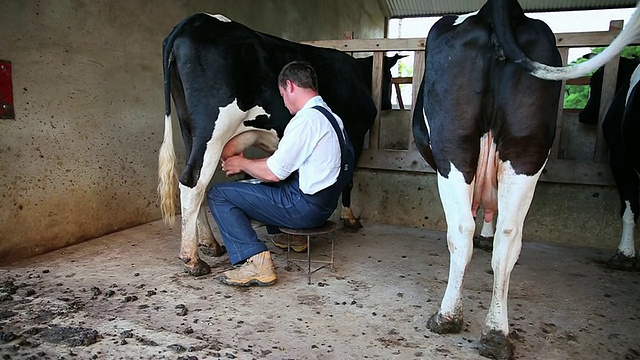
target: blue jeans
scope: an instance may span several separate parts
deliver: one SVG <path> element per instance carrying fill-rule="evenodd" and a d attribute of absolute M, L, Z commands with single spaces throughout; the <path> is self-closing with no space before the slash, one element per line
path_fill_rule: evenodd
<path fill-rule="evenodd" d="M 298 183 L 298 176 L 297 172 L 283 181 L 275 183 L 256 184 L 233 182 L 215 184 L 208 193 L 208 204 L 220 231 L 232 264 L 240 262 L 252 256 L 267 250 L 266 246 L 257 236 L 250 223 L 251 219 L 271 226 L 297 228 L 310 228 L 322 225 L 329 217 L 335 209 L 341 188 L 336 184 L 313 195 L 308 195 L 301 192 Z"/>

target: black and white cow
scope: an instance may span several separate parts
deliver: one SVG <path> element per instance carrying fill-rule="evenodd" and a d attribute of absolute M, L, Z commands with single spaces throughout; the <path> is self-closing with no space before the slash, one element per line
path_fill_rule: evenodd
<path fill-rule="evenodd" d="M 604 72 L 604 67 L 600 67 L 592 76 L 590 80 L 590 88 L 589 97 L 584 109 L 579 113 L 579 122 L 589 125 L 594 125 L 598 123 L 602 91 L 602 87 Z M 640 62 L 640 60 L 620 57 L 618 64 L 618 73 L 616 79 L 615 93 L 618 94 L 621 89 L 628 89 L 631 75 Z M 594 56 L 590 55 L 587 58 Z"/>
<path fill-rule="evenodd" d="M 484 210 L 484 221 L 490 223 L 496 216 L 492 261 L 494 278 L 492 299 L 480 341 L 480 355 L 501 359 L 513 358 L 513 347 L 508 338 L 509 330 L 507 303 L 510 274 L 521 250 L 523 223 L 532 200 L 537 181 L 545 165 L 554 137 L 561 82 L 542 80 L 531 75 L 556 80 L 581 76 L 599 67 L 631 40 L 627 28 L 605 52 L 578 66 L 562 68 L 553 33 L 544 22 L 527 18 L 516 0 L 490 0 L 476 13 L 464 16 L 445 16 L 432 27 L 427 38 L 425 73 L 414 112 L 413 131 L 416 144 L 423 157 L 437 172 L 438 187 L 447 223 L 447 242 L 450 254 L 450 267 L 447 286 L 438 312 L 429 319 L 427 326 L 431 331 L 439 333 L 460 332 L 463 324 L 462 293 L 465 273 L 472 256 L 476 212 L 481 205 Z"/>
<path fill-rule="evenodd" d="M 340 51 L 295 43 L 256 31 L 223 16 L 200 13 L 190 16 L 176 26 L 163 43 L 163 61 L 165 88 L 165 131 L 159 157 L 159 190 L 163 217 L 168 220 L 174 217 L 177 182 L 171 120 L 171 96 L 174 101 L 186 149 L 186 165 L 179 178 L 180 200 L 182 213 L 180 258 L 184 261 L 187 272 L 196 276 L 210 273 L 210 267 L 199 257 L 198 248 L 214 256 L 222 255 L 224 251 L 212 234 L 205 211 L 201 206 L 204 194 L 213 176 L 225 148 L 237 152 L 254 145 L 268 152 L 274 151 L 291 116 L 279 94 L 276 78 L 284 65 L 295 60 L 308 61 L 317 71 L 320 93 L 329 106 L 344 122 L 358 158 L 362 150 L 366 134 L 374 121 L 377 111 L 371 96 L 371 83 L 362 78 L 363 71 L 371 71 L 372 62 L 365 59 L 355 59 Z M 383 90 L 383 107 L 390 108 L 390 69 L 400 57 L 396 56 L 384 59 Z M 343 209 L 341 214 L 353 225 L 357 222 L 350 209 L 350 184 L 342 194 Z"/>
<path fill-rule="evenodd" d="M 610 164 L 620 198 L 620 214 L 622 221 L 622 233 L 616 254 L 608 260 L 607 266 L 614 269 L 623 270 L 640 270 L 640 259 L 637 255 L 634 238 L 634 227 L 637 222 L 640 211 L 640 91 L 637 84 L 640 71 L 638 67 L 640 61 L 636 59 L 620 58 L 616 89 L 616 93 L 602 123 L 602 129 L 605 140 L 609 146 Z M 603 66 L 591 77 L 589 101 L 579 116 L 580 122 L 588 124 L 597 124 L 600 108 L 604 68 Z"/>

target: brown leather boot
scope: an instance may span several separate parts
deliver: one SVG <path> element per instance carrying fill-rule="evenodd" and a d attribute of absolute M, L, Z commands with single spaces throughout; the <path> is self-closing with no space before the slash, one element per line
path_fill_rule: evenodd
<path fill-rule="evenodd" d="M 307 240 L 306 236 L 300 235 L 291 235 L 291 248 L 296 252 L 301 252 L 306 251 L 307 247 Z M 287 240 L 288 234 L 277 234 L 272 237 L 272 243 L 278 247 L 286 250 L 288 244 Z"/>
<path fill-rule="evenodd" d="M 220 275 L 218 279 L 221 283 L 234 286 L 251 286 L 255 285 L 260 286 L 266 286 L 274 284 L 276 281 L 276 275 L 274 266 L 269 251 L 265 251 L 251 257 L 242 265 L 236 269 L 227 271 Z"/>

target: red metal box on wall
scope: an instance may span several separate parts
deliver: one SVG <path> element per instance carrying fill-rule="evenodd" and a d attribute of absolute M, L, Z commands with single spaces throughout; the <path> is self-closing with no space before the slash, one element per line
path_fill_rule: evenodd
<path fill-rule="evenodd" d="M 0 119 L 14 119 L 15 117 L 13 98 L 12 82 L 11 73 L 11 62 L 2 60 L 0 60 Z"/>

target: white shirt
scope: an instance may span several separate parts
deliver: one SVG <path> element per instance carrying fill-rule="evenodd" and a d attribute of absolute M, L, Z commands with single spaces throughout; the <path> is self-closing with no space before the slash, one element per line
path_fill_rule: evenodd
<path fill-rule="evenodd" d="M 312 195 L 334 184 L 337 180 L 340 171 L 341 159 L 340 147 L 337 135 L 330 122 L 321 112 L 311 107 L 319 105 L 329 110 L 327 105 L 320 96 L 315 96 L 304 105 L 291 120 L 285 129 L 284 134 L 275 152 L 267 160 L 267 167 L 281 180 L 285 180 L 292 172 L 299 170 L 299 186 L 301 191 L 306 194 Z M 342 120 L 332 112 L 341 130 L 344 131 L 344 126 Z"/>

